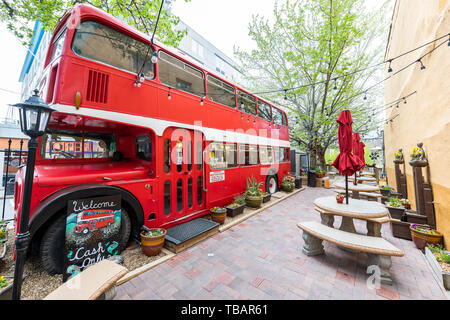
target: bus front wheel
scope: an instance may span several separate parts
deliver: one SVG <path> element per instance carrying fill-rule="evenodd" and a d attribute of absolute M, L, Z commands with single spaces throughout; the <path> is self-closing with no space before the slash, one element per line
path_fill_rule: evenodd
<path fill-rule="evenodd" d="M 49 274 L 61 274 L 64 270 L 65 239 L 66 221 L 66 215 L 63 214 L 53 221 L 44 233 L 40 244 L 40 248 L 39 252 L 41 265 Z M 118 248 L 120 253 L 126 247 L 131 231 L 131 221 L 129 216 L 125 209 L 122 207 L 121 212 L 120 242 Z"/>

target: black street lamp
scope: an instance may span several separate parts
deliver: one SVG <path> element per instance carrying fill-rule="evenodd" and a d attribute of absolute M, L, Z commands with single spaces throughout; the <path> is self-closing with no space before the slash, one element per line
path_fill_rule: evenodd
<path fill-rule="evenodd" d="M 26 167 L 24 187 L 22 202 L 21 213 L 19 224 L 19 231 L 17 235 L 15 243 L 16 257 L 12 297 L 14 301 L 20 299 L 23 276 L 23 272 L 26 254 L 30 240 L 29 225 L 30 203 L 31 198 L 36 154 L 38 143 L 37 138 L 43 135 L 47 127 L 51 114 L 53 110 L 38 96 L 39 91 L 36 89 L 33 95 L 24 102 L 12 105 L 19 108 L 21 131 L 30 137 L 28 144 L 28 153 Z"/>

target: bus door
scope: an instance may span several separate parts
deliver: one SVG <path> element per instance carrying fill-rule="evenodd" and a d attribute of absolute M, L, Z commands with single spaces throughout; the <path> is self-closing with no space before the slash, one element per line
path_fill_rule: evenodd
<path fill-rule="evenodd" d="M 165 215 L 163 219 L 165 223 L 177 220 L 182 219 L 196 212 L 205 208 L 204 175 L 204 161 L 203 157 L 204 143 L 204 139 L 201 132 L 179 128 L 167 128 L 163 135 L 164 161 L 163 180 L 163 191 L 160 196 L 164 200 L 159 202 L 163 205 L 162 211 Z"/>

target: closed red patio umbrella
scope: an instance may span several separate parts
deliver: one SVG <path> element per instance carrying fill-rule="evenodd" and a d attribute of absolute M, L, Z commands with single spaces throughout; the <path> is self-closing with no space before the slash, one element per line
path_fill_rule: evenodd
<path fill-rule="evenodd" d="M 361 153 L 363 154 L 362 156 L 364 157 L 364 150 L 360 150 L 361 137 L 360 139 L 359 133 L 353 133 L 352 138 L 352 142 L 353 154 L 355 157 L 358 164 L 358 168 L 357 171 L 360 171 L 365 165 L 364 159 L 361 159 Z M 357 180 L 356 173 L 355 171 L 354 183 L 356 186 L 357 182 Z"/>
<path fill-rule="evenodd" d="M 359 167 L 359 163 L 356 158 L 352 153 L 352 119 L 351 114 L 349 110 L 343 110 L 339 115 L 336 121 L 339 123 L 338 134 L 338 138 L 340 153 L 333 162 L 333 166 L 338 170 L 340 174 L 345 175 L 346 180 L 346 202 L 348 205 L 348 175 L 353 175 L 357 171 Z"/>

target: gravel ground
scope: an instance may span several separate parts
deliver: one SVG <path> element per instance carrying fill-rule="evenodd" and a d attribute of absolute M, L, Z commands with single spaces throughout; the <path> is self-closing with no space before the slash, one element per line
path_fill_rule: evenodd
<path fill-rule="evenodd" d="M 39 261 L 28 259 L 25 264 L 24 271 L 25 278 L 22 285 L 21 300 L 40 300 L 42 299 L 62 284 L 62 274 L 50 275 L 41 268 Z M 143 254 L 139 245 L 134 243 L 129 245 L 129 247 L 120 254 L 124 257 L 124 261 L 123 265 L 130 271 L 140 267 L 165 256 L 165 253 L 161 252 L 159 255 L 152 257 L 148 257 Z M 12 281 L 14 274 L 13 246 L 14 232 L 15 230 L 11 229 L 8 232 L 8 247 L 7 252 L 4 258 L 0 260 L 0 276 L 3 275 Z"/>

